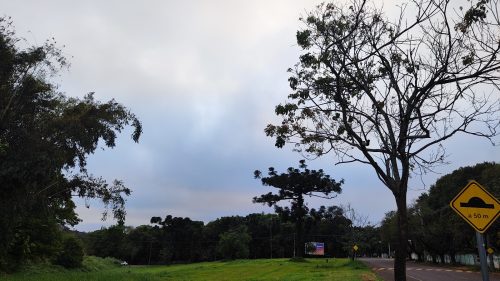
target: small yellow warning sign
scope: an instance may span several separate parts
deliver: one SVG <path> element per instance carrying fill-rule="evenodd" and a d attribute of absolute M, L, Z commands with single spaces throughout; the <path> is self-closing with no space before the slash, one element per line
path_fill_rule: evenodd
<path fill-rule="evenodd" d="M 359 247 L 356 245 L 353 246 L 354 251 L 358 251 Z"/>
<path fill-rule="evenodd" d="M 488 192 L 478 183 L 474 181 L 470 181 L 464 189 L 450 202 L 450 206 L 467 222 L 480 233 L 484 233 L 488 228 L 497 218 L 500 214 L 500 203 L 495 197 Z"/>

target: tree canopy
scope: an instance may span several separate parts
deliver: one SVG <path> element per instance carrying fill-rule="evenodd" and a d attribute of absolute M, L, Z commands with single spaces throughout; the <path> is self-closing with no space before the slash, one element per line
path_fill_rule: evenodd
<path fill-rule="evenodd" d="M 289 83 L 292 90 L 287 102 L 276 106 L 275 113 L 283 118 L 278 125 L 270 124 L 265 130 L 267 135 L 275 138 L 277 148 L 291 142 L 299 152 L 316 156 L 332 153 L 338 157 L 338 163 L 359 163 L 371 165 L 377 176 L 394 195 L 398 208 L 399 237 L 401 246 L 406 239 L 407 223 L 406 194 L 410 175 L 428 172 L 445 161 L 445 141 L 460 133 L 483 137 L 493 141 L 500 125 L 498 95 L 500 75 L 500 22 L 497 1 L 482 0 L 468 2 L 469 7 L 460 7 L 456 2 L 431 0 L 409 1 L 402 4 L 399 17 L 392 21 L 368 0 L 351 0 L 345 5 L 334 3 L 322 4 L 302 18 L 303 28 L 297 32 L 297 44 L 303 50 L 298 63 L 290 69 Z M 395 280 L 405 280 L 405 266 L 406 246 L 396 250 Z"/>
<path fill-rule="evenodd" d="M 331 198 L 329 195 L 333 193 L 340 193 L 343 180 L 338 182 L 326 175 L 322 169 L 316 170 L 308 170 L 304 160 L 300 161 L 299 169 L 290 167 L 288 168 L 286 173 L 279 174 L 272 166 L 269 169 L 267 177 L 262 177 L 262 173 L 257 169 L 254 173 L 255 178 L 260 178 L 263 185 L 274 187 L 278 189 L 277 193 L 269 192 L 253 199 L 253 203 L 263 203 L 275 207 L 275 211 L 283 217 L 291 220 L 296 224 L 297 242 L 297 256 L 302 257 L 304 253 L 303 240 L 303 220 L 309 211 L 304 200 L 304 196 L 317 196 L 327 198 Z M 291 208 L 278 206 L 277 202 L 291 200 Z"/>
<path fill-rule="evenodd" d="M 106 147 L 114 147 L 117 136 L 126 126 L 130 125 L 134 128 L 132 139 L 137 142 L 142 132 L 141 124 L 134 114 L 113 99 L 103 103 L 95 99 L 92 92 L 81 98 L 69 97 L 58 91 L 57 86 L 51 82 L 51 78 L 67 66 L 66 60 L 53 41 L 48 41 L 43 45 L 21 49 L 10 20 L 1 18 L 0 23 L 0 224 L 0 268 L 20 264 L 27 259 L 51 256 L 55 250 L 41 245 L 58 245 L 50 239 L 57 239 L 55 234 L 60 226 L 77 224 L 80 220 L 75 212 L 73 196 L 101 199 L 115 218 L 122 222 L 125 218 L 124 197 L 132 191 L 117 179 L 111 185 L 103 179 L 89 174 L 86 168 L 86 158 L 96 150 L 101 143 Z"/>
<path fill-rule="evenodd" d="M 405 243 L 411 251 L 418 255 L 418 259 L 423 260 L 425 255 L 431 256 L 434 262 L 444 262 L 445 256 L 449 256 L 452 264 L 456 262 L 455 255 L 473 253 L 477 251 L 474 229 L 451 209 L 450 202 L 468 183 L 470 179 L 478 182 L 497 198 L 500 192 L 500 164 L 496 163 L 484 162 L 473 166 L 461 167 L 439 178 L 430 188 L 428 192 L 421 194 L 415 202 L 409 209 L 409 232 L 408 239 L 412 243 Z M 380 226 L 381 239 L 386 243 L 397 244 L 396 234 L 397 220 L 397 213 L 393 211 L 387 213 Z M 493 223 L 485 233 L 489 247 L 496 249 L 500 246 L 500 241 L 498 235 L 499 225 L 498 221 Z"/>

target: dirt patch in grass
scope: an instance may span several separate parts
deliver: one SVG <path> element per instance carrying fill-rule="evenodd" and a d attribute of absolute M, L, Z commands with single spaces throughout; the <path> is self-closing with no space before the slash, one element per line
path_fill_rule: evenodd
<path fill-rule="evenodd" d="M 371 273 L 366 273 L 368 274 L 364 274 L 361 276 L 362 280 L 363 281 L 377 281 L 377 278 Z"/>

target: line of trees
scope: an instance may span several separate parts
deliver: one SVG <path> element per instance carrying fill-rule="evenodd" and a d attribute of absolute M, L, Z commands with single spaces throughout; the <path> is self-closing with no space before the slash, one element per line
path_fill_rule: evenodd
<path fill-rule="evenodd" d="M 304 237 L 303 233 L 304 227 L 304 220 L 309 210 L 305 201 L 306 196 L 312 197 L 313 196 L 329 199 L 333 198 L 330 194 L 340 193 L 343 180 L 338 182 L 325 173 L 322 169 L 316 170 L 308 170 L 305 160 L 301 160 L 298 168 L 289 167 L 285 173 L 279 173 L 272 167 L 269 168 L 268 177 L 263 177 L 261 172 L 257 169 L 254 173 L 255 178 L 260 178 L 263 185 L 267 186 L 271 186 L 279 190 L 275 193 L 271 192 L 253 198 L 253 203 L 263 203 L 274 207 L 277 214 L 281 217 L 292 221 L 295 226 L 295 232 L 297 236 L 297 242 L 294 250 L 298 258 L 303 257 L 304 253 Z M 291 207 L 282 207 L 277 204 L 282 201 L 291 201 Z"/>
<path fill-rule="evenodd" d="M 114 257 L 128 262 L 132 264 L 166 264 L 180 262 L 190 262 L 245 258 L 275 258 L 292 257 L 297 254 L 294 247 L 304 248 L 304 244 L 299 246 L 295 224 L 288 219 L 274 214 L 250 214 L 246 216 L 238 216 L 222 217 L 205 224 L 199 221 L 194 221 L 189 218 L 174 217 L 169 215 L 164 218 L 152 216 L 150 225 L 143 225 L 133 228 L 118 225 L 88 233 L 80 233 L 80 237 L 84 242 L 86 254 L 104 257 Z M 347 257 L 352 246 L 351 235 L 352 221 L 344 215 L 344 210 L 340 207 L 334 206 L 326 207 L 322 206 L 317 209 L 312 208 L 304 217 L 303 228 L 303 241 L 325 242 L 325 255 L 332 257 Z"/>
<path fill-rule="evenodd" d="M 409 209 L 408 215 L 409 221 L 408 243 L 405 243 L 409 250 L 417 255 L 419 260 L 424 260 L 426 254 L 435 262 L 439 261 L 444 262 L 445 256 L 449 256 L 451 262 L 456 263 L 454 255 L 476 253 L 477 249 L 474 229 L 454 212 L 449 206 L 450 202 L 472 178 L 485 187 L 489 192 L 498 199 L 500 195 L 500 164 L 486 162 L 469 167 L 462 167 L 440 178 L 432 185 L 427 193 L 423 193 Z M 398 242 L 397 237 L 397 213 L 393 211 L 387 213 L 380 226 L 381 240 L 396 246 Z M 499 222 L 494 222 L 485 234 L 488 246 L 497 251 L 500 247 L 500 226 Z"/>
<path fill-rule="evenodd" d="M 252 214 L 245 216 L 222 217 L 206 224 L 186 218 L 168 216 L 151 218 L 151 224 L 135 227 L 114 226 L 89 233 L 80 233 L 87 254 L 105 257 L 110 256 L 125 260 L 132 264 L 162 264 L 244 258 L 278 258 L 300 256 L 298 249 L 304 250 L 304 242 L 324 242 L 326 257 L 345 257 L 353 255 L 353 246 L 358 245 L 357 254 L 361 256 L 380 256 L 384 254 L 393 254 L 399 243 L 397 227 L 397 211 L 388 212 L 379 226 L 370 225 L 366 218 L 358 214 L 349 206 L 341 207 L 335 206 L 306 209 L 302 209 L 305 213 L 301 220 L 303 239 L 297 236 L 297 221 L 289 207 L 277 207 L 277 214 Z M 430 256 L 434 262 L 444 262 L 447 255 L 454 264 L 456 254 L 468 254 L 477 252 L 474 230 L 450 208 L 449 203 L 472 178 L 477 181 L 498 199 L 500 195 L 500 163 L 485 162 L 469 167 L 462 167 L 440 178 L 409 207 L 408 218 L 409 228 L 408 239 L 404 246 L 421 261 Z M 500 224 L 495 221 L 485 234 L 488 246 L 496 252 L 500 249 Z"/>

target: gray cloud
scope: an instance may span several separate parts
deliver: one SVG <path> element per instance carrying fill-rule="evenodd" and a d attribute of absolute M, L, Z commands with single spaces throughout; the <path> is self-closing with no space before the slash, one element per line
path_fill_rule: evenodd
<path fill-rule="evenodd" d="M 209 221 L 223 215 L 243 215 L 253 212 L 272 212 L 271 208 L 251 203 L 252 197 L 270 191 L 251 176 L 253 171 L 273 166 L 280 170 L 296 165 L 301 156 L 292 152 L 290 147 L 275 149 L 273 140 L 265 137 L 263 130 L 267 123 L 278 121 L 274 115 L 274 106 L 284 101 L 289 92 L 286 69 L 298 61 L 298 49 L 295 43 L 295 33 L 299 26 L 298 17 L 321 1 L 222 1 L 43 1 L 0 1 L 2 12 L 13 17 L 17 32 L 30 43 L 41 44 L 45 38 L 55 37 L 71 60 L 72 68 L 56 79 L 62 90 L 73 96 L 80 96 L 95 90 L 97 98 L 104 100 L 115 98 L 131 109 L 143 122 L 145 132 L 138 145 L 132 142 L 127 131 L 119 139 L 116 149 L 100 151 L 89 157 L 89 170 L 109 180 L 120 178 L 134 190 L 127 202 L 128 210 L 127 223 L 133 225 L 148 223 L 151 216 L 188 216 L 195 220 Z M 309 200 L 309 206 L 350 204 L 373 222 L 378 222 L 386 212 L 395 208 L 390 192 L 379 182 L 370 167 L 360 167 L 355 165 L 335 166 L 333 156 L 327 156 L 309 163 L 312 168 L 323 168 L 335 178 L 344 178 L 346 182 L 343 193 L 331 201 Z M 447 143 L 451 164 L 436 169 L 444 174 L 458 167 L 483 161 L 500 159 L 500 151 L 484 141 L 460 136 Z M 90 209 L 79 207 L 78 211 L 84 222 L 77 227 L 88 231 L 113 222 L 100 222 L 101 206 L 94 201 Z M 411 179 L 410 201 L 415 198 L 439 176 L 434 174 Z"/>

